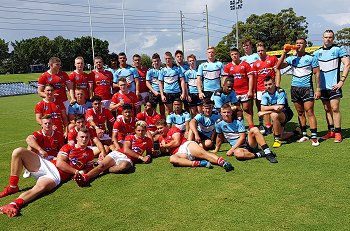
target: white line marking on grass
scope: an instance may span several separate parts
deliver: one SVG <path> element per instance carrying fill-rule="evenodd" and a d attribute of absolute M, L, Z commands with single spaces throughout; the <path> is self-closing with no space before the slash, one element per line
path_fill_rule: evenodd
<path fill-rule="evenodd" d="M 25 141 L 25 139 L 21 140 L 13 141 L 12 142 L 0 143 L 0 146 L 3 146 L 4 145 L 16 143 Z"/>

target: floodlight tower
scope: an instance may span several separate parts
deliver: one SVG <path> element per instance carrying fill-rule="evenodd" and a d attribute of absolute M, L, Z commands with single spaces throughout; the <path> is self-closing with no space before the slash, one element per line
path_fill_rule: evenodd
<path fill-rule="evenodd" d="M 236 12 L 236 47 L 238 50 L 239 45 L 238 36 L 238 9 L 242 9 L 243 4 L 243 0 L 231 0 L 230 3 L 230 10 L 235 10 Z"/>

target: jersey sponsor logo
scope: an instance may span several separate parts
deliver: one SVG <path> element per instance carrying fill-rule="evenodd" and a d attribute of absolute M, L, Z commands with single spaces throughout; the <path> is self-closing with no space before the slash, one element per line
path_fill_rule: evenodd
<path fill-rule="evenodd" d="M 102 86 L 106 86 L 110 83 L 109 82 L 108 80 L 99 80 L 101 81 L 97 81 L 96 84 Z"/>
<path fill-rule="evenodd" d="M 71 163 L 79 168 L 80 168 L 84 165 L 83 164 L 81 161 L 80 162 L 78 158 L 71 158 L 69 159 Z"/>
<path fill-rule="evenodd" d="M 55 83 L 54 85 L 54 89 L 58 89 L 61 88 L 61 84 L 59 83 Z"/>
<path fill-rule="evenodd" d="M 234 75 L 234 79 L 241 79 L 242 77 L 243 76 L 239 73 L 237 73 Z"/>

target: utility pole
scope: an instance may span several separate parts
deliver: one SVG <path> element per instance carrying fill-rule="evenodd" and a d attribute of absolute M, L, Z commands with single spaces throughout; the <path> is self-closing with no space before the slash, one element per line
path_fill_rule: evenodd
<path fill-rule="evenodd" d="M 180 13 L 180 23 L 181 33 L 181 37 L 182 51 L 184 55 L 184 35 L 183 31 L 184 33 L 183 26 L 183 15 L 181 10 Z"/>
<path fill-rule="evenodd" d="M 126 33 L 125 20 L 124 5 L 124 0 L 122 0 L 122 20 L 123 24 L 124 38 L 124 52 L 127 53 L 127 49 L 126 38 Z"/>
<path fill-rule="evenodd" d="M 208 20 L 208 7 L 206 4 L 206 27 L 207 41 L 207 47 L 211 46 L 210 45 L 209 38 L 209 32 L 208 23 L 209 25 Z"/>
<path fill-rule="evenodd" d="M 92 61 L 93 61 L 95 57 L 94 46 L 94 42 L 93 33 L 92 24 L 91 9 L 90 0 L 88 0 L 88 7 L 89 15 L 90 31 L 91 42 L 92 50 Z"/>
<path fill-rule="evenodd" d="M 238 29 L 238 9 L 242 9 L 243 4 L 243 0 L 231 0 L 230 3 L 230 10 L 235 10 L 236 12 L 236 46 L 237 50 L 239 48 L 239 44 Z"/>

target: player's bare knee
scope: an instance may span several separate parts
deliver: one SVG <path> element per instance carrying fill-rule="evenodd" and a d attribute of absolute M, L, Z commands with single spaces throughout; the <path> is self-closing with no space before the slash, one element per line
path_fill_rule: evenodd
<path fill-rule="evenodd" d="M 273 121 L 278 120 L 278 113 L 273 112 L 273 113 L 270 114 L 270 116 Z"/>
<path fill-rule="evenodd" d="M 250 128 L 249 132 L 256 134 L 261 132 L 259 130 L 257 127 L 254 127 Z"/>
<path fill-rule="evenodd" d="M 240 150 L 237 150 L 237 148 L 234 152 L 234 157 L 238 160 L 243 160 L 245 156 L 244 151 Z"/>
<path fill-rule="evenodd" d="M 21 156 L 23 152 L 27 151 L 27 149 L 20 147 L 15 149 L 14 149 L 12 153 L 12 157 L 17 157 Z"/>

